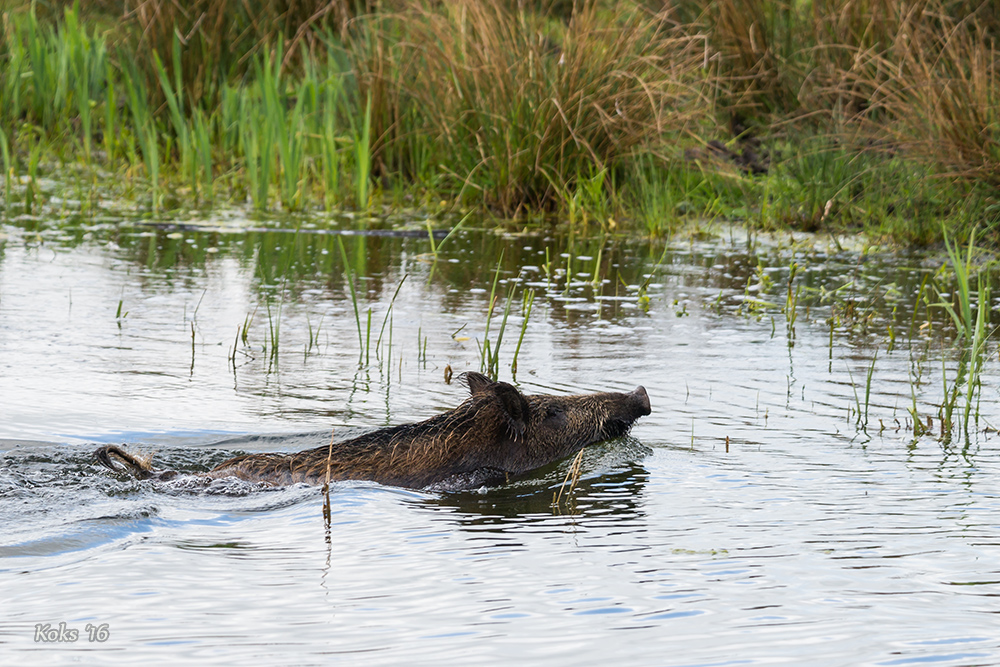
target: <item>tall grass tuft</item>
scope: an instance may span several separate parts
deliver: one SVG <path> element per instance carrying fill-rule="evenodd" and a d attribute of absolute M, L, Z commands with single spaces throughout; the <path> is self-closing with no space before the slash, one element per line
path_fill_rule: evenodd
<path fill-rule="evenodd" d="M 872 129 L 930 163 L 943 166 L 949 176 L 982 180 L 1000 188 L 1000 55 L 996 41 L 1000 34 L 996 22 L 996 10 L 989 15 L 986 2 L 979 8 L 985 11 L 958 12 L 954 6 L 962 3 L 933 0 L 909 6 L 902 2 L 894 3 L 899 13 L 897 35 L 886 48 L 875 52 L 858 53 L 858 59 L 864 66 L 859 69 L 859 90 L 872 101 L 868 117 L 875 124 Z"/>
<path fill-rule="evenodd" d="M 498 0 L 467 0 L 451 3 L 409 0 L 398 14 L 373 16 L 359 24 L 367 39 L 351 42 L 353 65 L 362 87 L 373 99 L 372 136 L 377 137 L 380 160 L 412 166 L 419 161 L 407 139 L 422 134 L 432 137 L 439 156 L 445 157 L 459 194 L 482 199 L 504 212 L 549 206 L 577 190 L 580 177 L 618 168 L 635 152 L 691 127 L 710 107 L 697 85 L 705 58 L 703 40 L 674 34 L 666 13 L 651 13 L 639 7 L 621 8 L 610 21 L 594 1 L 577 4 L 566 25 L 557 30 L 542 17 Z"/>

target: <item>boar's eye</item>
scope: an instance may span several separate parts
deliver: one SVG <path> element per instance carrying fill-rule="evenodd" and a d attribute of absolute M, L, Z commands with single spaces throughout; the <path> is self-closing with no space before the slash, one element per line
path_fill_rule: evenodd
<path fill-rule="evenodd" d="M 549 421 L 558 419 L 562 419 L 564 412 L 562 408 L 558 406 L 551 406 L 546 409 L 544 420 Z"/>

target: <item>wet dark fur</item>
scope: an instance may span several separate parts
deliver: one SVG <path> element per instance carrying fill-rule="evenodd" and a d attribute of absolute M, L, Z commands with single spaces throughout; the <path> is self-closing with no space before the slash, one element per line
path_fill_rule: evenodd
<path fill-rule="evenodd" d="M 419 488 L 442 484 L 456 488 L 501 482 L 564 457 L 588 445 L 626 434 L 637 419 L 651 412 L 646 390 L 641 386 L 629 393 L 600 393 L 569 396 L 523 395 L 511 384 L 490 381 L 485 375 L 469 372 L 465 377 L 472 396 L 455 409 L 418 423 L 377 430 L 344 442 L 335 442 L 329 464 L 331 480 L 369 480 L 390 485 Z M 216 478 L 233 476 L 250 481 L 285 485 L 293 483 L 322 484 L 326 481 L 329 445 L 290 454 L 250 453 L 224 462 L 203 475 Z M 172 471 L 154 471 L 149 465 L 115 446 L 105 446 L 96 451 L 97 461 L 114 470 L 124 469 L 140 478 L 168 479 L 177 474 Z"/>

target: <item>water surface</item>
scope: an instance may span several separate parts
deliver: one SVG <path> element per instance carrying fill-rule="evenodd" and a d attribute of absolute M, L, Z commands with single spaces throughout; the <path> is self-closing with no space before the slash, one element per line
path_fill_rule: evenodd
<path fill-rule="evenodd" d="M 435 257 L 426 235 L 333 235 L 356 220 L 255 220 L 225 215 L 148 225 L 113 218 L 8 220 L 0 233 L 0 544 L 0 655 L 5 663 L 129 663 L 168 659 L 215 663 L 412 663 L 733 664 L 1000 664 L 1000 537 L 997 347 L 989 344 L 977 422 L 942 439 L 938 414 L 946 380 L 957 373 L 955 333 L 923 279 L 941 266 L 940 257 L 882 253 L 821 238 L 749 238 L 728 228 L 666 244 L 554 234 L 501 235 L 475 228 L 452 237 Z M 97 468 L 91 453 L 101 443 L 121 443 L 154 456 L 158 466 L 201 471 L 238 452 L 290 450 L 322 444 L 331 434 L 428 418 L 463 401 L 465 389 L 444 373 L 479 369 L 494 277 L 498 298 L 488 337 L 495 344 L 509 293 L 511 306 L 500 349 L 499 376 L 529 393 L 573 393 L 646 387 L 654 410 L 625 438 L 588 448 L 577 487 L 552 504 L 570 465 L 564 460 L 501 488 L 433 494 L 357 482 L 333 485 L 329 529 L 324 525 L 321 492 L 305 485 L 272 490 L 230 481 L 204 486 L 133 481 Z M 35 641 L 39 632 L 62 624 L 79 632 L 74 642 Z M 355 276 L 362 342 L 341 254 L 341 241 Z M 511 367 L 529 288 L 535 295 L 514 372 Z M 913 435 L 912 406 L 931 431 Z M 795 318 L 787 306 L 792 263 Z"/>

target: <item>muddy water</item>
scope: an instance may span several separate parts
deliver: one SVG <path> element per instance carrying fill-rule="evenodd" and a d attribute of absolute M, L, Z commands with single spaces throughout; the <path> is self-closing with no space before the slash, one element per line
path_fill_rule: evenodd
<path fill-rule="evenodd" d="M 447 240 L 435 259 L 427 236 L 340 236 L 310 220 L 251 221 L 234 216 L 147 227 L 114 219 L 6 222 L 0 247 L 0 656 L 5 664 L 118 663 L 172 659 L 203 663 L 410 663 L 699 664 L 1000 664 L 1000 474 L 997 348 L 989 344 L 977 422 L 942 439 L 939 415 L 944 378 L 955 379 L 954 332 L 923 281 L 942 260 L 835 247 L 828 239 L 749 239 L 732 229 L 669 244 L 540 235 L 506 237 L 473 229 Z M 98 443 L 123 443 L 154 456 L 158 466 L 200 471 L 236 453 L 305 448 L 357 429 L 424 419 L 460 403 L 464 389 L 444 381 L 445 370 L 478 370 L 495 274 L 499 298 L 488 336 L 495 344 L 509 293 L 511 307 L 499 352 L 499 377 L 535 394 L 647 388 L 654 411 L 625 438 L 587 449 L 578 486 L 552 504 L 570 464 L 566 460 L 502 488 L 434 494 L 355 482 L 332 487 L 330 527 L 324 525 L 320 490 L 302 486 L 270 490 L 225 480 L 207 488 L 127 480 L 95 467 L 91 454 Z M 355 272 L 362 343 L 339 243 Z M 536 294 L 512 374 L 527 289 Z M 914 436 L 912 406 L 931 429 Z"/>

